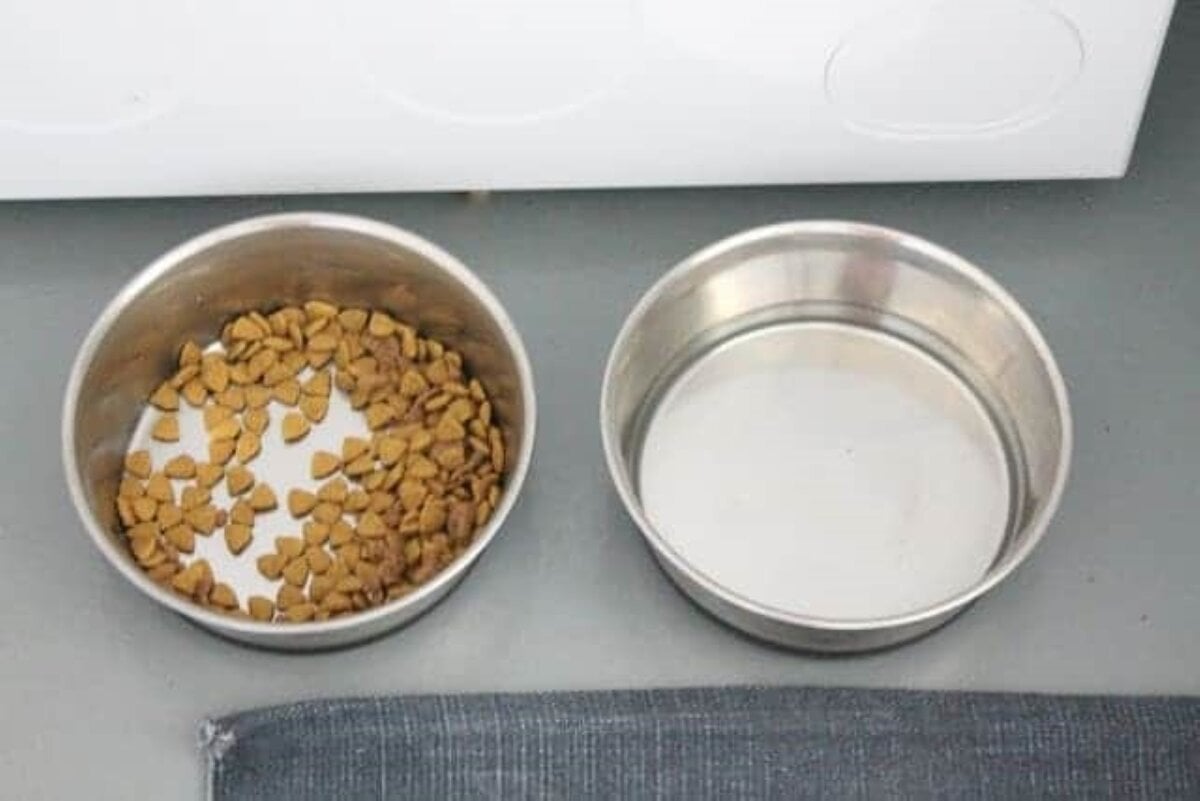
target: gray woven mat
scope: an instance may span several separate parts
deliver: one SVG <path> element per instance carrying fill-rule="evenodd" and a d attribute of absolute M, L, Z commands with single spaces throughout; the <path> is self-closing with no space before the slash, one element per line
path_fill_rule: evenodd
<path fill-rule="evenodd" d="M 775 688 L 723 688 L 521 695 L 409 697 L 312 702 L 241 713 L 204 724 L 202 737 L 213 801 L 408 799 L 712 799 L 723 798 L 1151 799 L 1200 798 L 1200 698 L 1105 697 Z"/>

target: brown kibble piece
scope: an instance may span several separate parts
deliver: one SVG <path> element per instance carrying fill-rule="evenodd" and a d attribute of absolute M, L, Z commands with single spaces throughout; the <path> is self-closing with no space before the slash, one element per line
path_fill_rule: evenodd
<path fill-rule="evenodd" d="M 172 562 L 163 562 L 147 570 L 147 575 L 157 583 L 162 584 L 167 583 L 180 569 L 178 565 Z"/>
<path fill-rule="evenodd" d="M 236 594 L 230 585 L 223 583 L 216 583 L 210 591 L 208 599 L 212 605 L 222 609 L 236 609 L 239 605 Z"/>
<path fill-rule="evenodd" d="M 333 478 L 328 481 L 319 488 L 317 497 L 320 501 L 338 504 L 342 504 L 346 501 L 348 494 L 348 487 L 345 481 L 340 478 Z"/>
<path fill-rule="evenodd" d="M 342 510 L 339 505 L 331 503 L 321 502 L 312 511 L 312 516 L 315 521 L 329 525 L 331 525 L 341 518 Z"/>
<path fill-rule="evenodd" d="M 305 544 L 302 538 L 291 536 L 285 537 L 277 537 L 275 541 L 276 551 L 288 561 L 294 559 L 304 552 Z"/>
<path fill-rule="evenodd" d="M 163 536 L 179 551 L 185 553 L 192 553 L 195 545 L 195 538 L 193 529 L 185 523 L 180 523 L 164 531 Z"/>
<path fill-rule="evenodd" d="M 371 430 L 377 430 L 393 420 L 395 416 L 394 410 L 389 404 L 377 403 L 368 407 L 366 411 L 366 418 L 368 426 Z"/>
<path fill-rule="evenodd" d="M 262 596 L 255 595 L 249 598 L 247 604 L 248 612 L 253 619 L 262 622 L 268 622 L 273 619 L 275 612 L 275 605 L 271 600 Z"/>
<path fill-rule="evenodd" d="M 317 612 L 317 607 L 308 601 L 291 606 L 284 610 L 283 615 L 290 622 L 295 623 L 299 623 L 311 621 L 315 616 Z"/>
<path fill-rule="evenodd" d="M 205 430 L 211 434 L 213 428 L 227 420 L 232 419 L 234 415 L 234 411 L 224 406 L 216 405 L 208 405 L 204 407 L 202 414 Z"/>
<path fill-rule="evenodd" d="M 338 313 L 338 307 L 326 301 L 316 300 L 311 300 L 304 303 L 303 307 L 305 315 L 310 319 L 325 318 L 334 318 Z"/>
<path fill-rule="evenodd" d="M 475 409 L 473 404 L 468 398 L 458 397 L 447 408 L 445 414 L 464 425 L 475 415 Z"/>
<path fill-rule="evenodd" d="M 310 546 L 319 546 L 324 544 L 329 538 L 331 527 L 327 524 L 314 521 L 308 521 L 302 527 L 303 538 L 306 544 Z"/>
<path fill-rule="evenodd" d="M 309 566 L 306 560 L 302 555 L 289 562 L 284 568 L 282 574 L 285 581 L 294 586 L 299 587 L 303 587 L 307 580 L 309 575 Z"/>
<path fill-rule="evenodd" d="M 447 516 L 445 502 L 431 498 L 426 501 L 420 513 L 419 523 L 421 533 L 427 535 L 437 532 L 446 524 Z"/>
<path fill-rule="evenodd" d="M 195 342 L 189 340 L 181 347 L 178 359 L 179 366 L 185 366 L 194 364 L 198 365 L 202 356 L 202 351 Z"/>
<path fill-rule="evenodd" d="M 219 393 L 224 391 L 230 383 L 229 368 L 224 359 L 221 355 L 213 353 L 204 355 L 201 361 L 200 378 L 205 388 L 212 393 Z"/>
<path fill-rule="evenodd" d="M 363 587 L 362 581 L 357 576 L 351 575 L 347 575 L 338 579 L 335 585 L 335 590 L 344 593 L 352 593 L 361 591 Z"/>
<path fill-rule="evenodd" d="M 348 463 L 365 454 L 369 453 L 371 446 L 367 440 L 356 437 L 347 437 L 343 440 L 342 447 L 342 462 Z"/>
<path fill-rule="evenodd" d="M 347 476 L 356 477 L 365 475 L 374 469 L 374 461 L 369 454 L 363 454 L 347 464 L 343 467 L 343 471 Z"/>
<path fill-rule="evenodd" d="M 433 444 L 433 437 L 431 433 L 423 428 L 414 432 L 409 440 L 409 450 L 414 453 L 424 452 Z"/>
<path fill-rule="evenodd" d="M 194 596 L 201 587 L 206 575 L 211 575 L 211 570 L 205 560 L 199 559 L 190 564 L 189 566 L 172 577 L 171 586 L 180 593 L 189 596 Z"/>
<path fill-rule="evenodd" d="M 152 560 L 156 553 L 160 553 L 158 550 L 157 538 L 153 537 L 140 537 L 136 538 L 130 538 L 129 542 L 130 550 L 139 563 L 145 565 Z"/>
<path fill-rule="evenodd" d="M 489 443 L 491 451 L 491 461 L 493 469 L 499 472 L 503 471 L 505 464 L 505 452 L 502 435 L 498 428 L 492 427 L 489 431 Z"/>
<path fill-rule="evenodd" d="M 398 497 L 404 509 L 408 511 L 419 509 L 426 497 L 427 491 L 423 484 L 414 480 L 404 480 L 399 483 Z"/>
<path fill-rule="evenodd" d="M 303 394 L 311 396 L 328 397 L 331 393 L 331 376 L 328 370 L 323 370 L 316 373 L 305 382 L 302 387 Z"/>
<path fill-rule="evenodd" d="M 381 463 L 388 466 L 394 465 L 404 454 L 408 447 L 407 441 L 393 437 L 384 437 L 379 441 L 378 450 L 378 457 Z"/>
<path fill-rule="evenodd" d="M 253 380 L 250 375 L 248 367 L 245 363 L 240 362 L 233 364 L 230 368 L 230 380 L 240 386 L 244 387 L 250 384 Z"/>
<path fill-rule="evenodd" d="M 174 501 L 174 492 L 170 481 L 162 472 L 153 474 L 149 477 L 145 489 L 145 494 L 149 497 L 160 502 L 166 503 Z"/>
<path fill-rule="evenodd" d="M 399 392 L 403 397 L 410 398 L 415 398 L 421 395 L 429 389 L 429 385 L 425 378 L 416 369 L 408 369 L 401 377 L 399 385 Z"/>
<path fill-rule="evenodd" d="M 299 382 L 293 378 L 288 378 L 276 384 L 272 389 L 272 397 L 279 402 L 289 406 L 295 406 L 300 399 L 301 394 Z"/>
<path fill-rule="evenodd" d="M 277 594 L 276 602 L 279 609 L 284 610 L 308 602 L 302 590 L 290 584 L 284 584 L 280 588 Z"/>
<path fill-rule="evenodd" d="M 168 381 L 171 387 L 182 393 L 183 387 L 198 376 L 199 372 L 199 364 L 182 365 L 172 376 Z M 203 392 L 203 387 L 201 384 L 201 389 Z"/>
<path fill-rule="evenodd" d="M 116 502 L 118 514 L 118 518 L 121 524 L 126 527 L 132 526 L 138 523 L 139 521 L 134 511 L 133 502 L 130 498 L 124 496 L 118 495 Z"/>
<path fill-rule="evenodd" d="M 288 380 L 292 377 L 292 371 L 284 362 L 276 362 L 269 367 L 264 374 L 261 379 L 264 385 L 272 388 L 272 397 L 277 400 L 281 400 L 273 388 Z M 286 388 L 283 392 L 285 399 L 291 393 Z"/>
<path fill-rule="evenodd" d="M 244 316 L 236 319 L 230 328 L 229 333 L 233 339 L 244 340 L 257 340 L 263 338 L 264 334 L 260 327 L 253 322 L 249 317 Z"/>
<path fill-rule="evenodd" d="M 159 417 L 154 424 L 151 431 L 151 437 L 156 440 L 164 442 L 177 442 L 180 437 L 180 431 L 178 418 L 176 414 L 172 413 L 168 413 Z"/>
<path fill-rule="evenodd" d="M 299 407 L 301 411 L 308 420 L 313 423 L 318 423 L 324 420 L 328 412 L 329 406 L 329 402 L 328 398 L 314 395 L 308 395 L 301 398 L 299 402 Z"/>
<path fill-rule="evenodd" d="M 382 537 L 386 534 L 386 529 L 382 521 L 378 515 L 372 512 L 366 512 L 360 518 L 356 530 L 357 534 L 362 537 L 370 539 Z"/>
<path fill-rule="evenodd" d="M 382 486 L 387 474 L 385 470 L 376 470 L 361 479 L 361 483 L 364 489 L 370 491 L 374 491 L 378 489 Z"/>
<path fill-rule="evenodd" d="M 313 494 L 305 490 L 297 489 L 293 489 L 288 491 L 287 502 L 289 513 L 295 518 L 300 518 L 310 513 L 317 504 L 317 497 Z"/>
<path fill-rule="evenodd" d="M 424 456 L 418 455 L 410 460 L 407 472 L 408 476 L 414 479 L 429 479 L 434 477 L 438 474 L 438 469 L 436 464 Z"/>
<path fill-rule="evenodd" d="M 283 418 L 282 425 L 282 432 L 284 441 L 289 443 L 297 441 L 306 436 L 310 429 L 310 425 L 306 418 L 299 413 L 294 412 L 290 412 Z"/>
<path fill-rule="evenodd" d="M 152 462 L 149 452 L 145 450 L 139 450 L 128 453 L 125 458 L 124 463 L 125 470 L 137 478 L 145 480 L 150 476 L 152 469 Z"/>
<path fill-rule="evenodd" d="M 236 444 L 233 439 L 225 439 L 221 440 L 213 440 L 209 442 L 208 447 L 209 461 L 217 465 L 223 465 L 229 462 L 233 455 L 235 450 Z"/>
<path fill-rule="evenodd" d="M 434 435 L 436 440 L 442 442 L 452 442 L 464 440 L 466 432 L 461 423 L 447 412 L 440 420 L 435 430 Z"/>
<path fill-rule="evenodd" d="M 239 422 L 236 418 L 231 416 L 215 423 L 208 431 L 211 440 L 223 440 L 228 439 L 232 440 L 237 438 L 241 432 L 241 426 Z M 213 408 L 224 408 L 222 407 L 210 407 Z"/>
<path fill-rule="evenodd" d="M 462 442 L 442 443 L 435 447 L 431 455 L 438 465 L 449 470 L 453 470 L 462 466 L 466 460 L 465 451 Z"/>
<path fill-rule="evenodd" d="M 256 561 L 256 565 L 260 573 L 266 578 L 273 581 L 279 579 L 287 560 L 282 555 L 275 553 L 261 555 Z"/>
<path fill-rule="evenodd" d="M 229 518 L 232 522 L 247 525 L 253 525 L 255 518 L 255 512 L 247 499 L 238 499 L 231 507 L 229 513 Z"/>
<path fill-rule="evenodd" d="M 314 335 L 309 339 L 308 346 L 311 351 L 316 352 L 331 352 L 335 350 L 339 341 L 336 336 L 330 333 L 324 331 Z"/>
<path fill-rule="evenodd" d="M 451 539 L 457 542 L 464 542 L 470 538 L 474 522 L 475 510 L 471 503 L 464 501 L 456 501 L 451 506 L 447 516 L 446 529 Z"/>
<path fill-rule="evenodd" d="M 181 497 L 180 506 L 186 511 L 202 506 L 209 503 L 211 499 L 211 494 L 208 489 L 198 486 L 187 486 L 182 490 Z"/>
<path fill-rule="evenodd" d="M 246 404 L 246 399 L 245 392 L 241 387 L 235 386 L 230 386 L 217 397 L 217 403 L 226 408 L 239 412 L 245 408 Z"/>
<path fill-rule="evenodd" d="M 171 459 L 164 464 L 163 471 L 166 476 L 175 479 L 189 479 L 195 477 L 196 473 L 196 465 L 192 457 L 182 454 Z"/>
<path fill-rule="evenodd" d="M 200 534 L 209 535 L 214 531 L 217 525 L 217 516 L 218 510 L 213 505 L 204 505 L 187 510 L 183 515 L 187 523 Z"/>
<path fill-rule="evenodd" d="M 157 510 L 157 502 L 142 495 L 130 495 L 119 492 L 116 502 L 118 517 L 122 525 L 128 528 L 136 525 L 140 522 L 148 522 L 149 518 L 145 521 L 141 517 L 146 514 L 147 508 L 143 503 L 141 513 L 137 511 L 139 501 L 146 501 Z M 131 481 L 130 479 L 123 479 L 122 484 Z"/>
<path fill-rule="evenodd" d="M 372 335 L 378 337 L 388 337 L 395 333 L 396 327 L 395 322 L 387 313 L 377 311 L 370 314 L 368 325 L 368 332 Z"/>
<path fill-rule="evenodd" d="M 203 487 L 210 488 L 216 485 L 222 478 L 224 474 L 224 470 L 219 464 L 207 463 L 200 463 L 196 465 L 196 478 L 197 484 Z"/>
<path fill-rule="evenodd" d="M 133 514 L 137 521 L 142 522 L 149 522 L 154 520 L 157 514 L 158 506 L 158 502 L 151 498 L 147 497 L 136 498 L 132 503 Z"/>
<path fill-rule="evenodd" d="M 176 411 L 179 407 L 179 396 L 177 390 L 171 386 L 169 382 L 163 382 L 151 396 L 149 402 L 161 411 Z"/>
<path fill-rule="evenodd" d="M 270 389 L 264 386 L 257 384 L 251 384 L 245 388 L 246 405 L 252 410 L 265 408 L 271 400 L 272 394 Z"/>
<path fill-rule="evenodd" d="M 184 513 L 182 509 L 173 503 L 159 504 L 154 517 L 155 522 L 162 528 L 165 529 L 183 522 L 184 518 Z"/>
<path fill-rule="evenodd" d="M 334 454 L 324 451 L 318 451 L 312 455 L 311 464 L 311 476 L 315 479 L 322 479 L 327 477 L 338 471 L 341 466 L 341 460 Z"/>
<path fill-rule="evenodd" d="M 246 411 L 242 417 L 242 422 L 247 432 L 251 432 L 255 435 L 261 437 L 268 427 L 269 423 L 269 414 L 266 409 L 260 408 L 254 408 Z"/>
<path fill-rule="evenodd" d="M 263 482 L 258 482 L 251 492 L 248 501 L 251 508 L 257 513 L 267 512 L 277 508 L 277 499 L 275 494 L 269 485 Z"/>
<path fill-rule="evenodd" d="M 352 513 L 357 513 L 367 509 L 370 502 L 369 496 L 366 492 L 356 489 L 349 493 L 344 504 L 345 511 Z"/>
<path fill-rule="evenodd" d="M 183 385 L 181 391 L 181 395 L 188 404 L 195 408 L 201 407 L 204 403 L 208 394 L 208 390 L 199 378 L 192 378 Z"/>
<path fill-rule="evenodd" d="M 326 595 L 333 591 L 336 580 L 332 575 L 328 574 L 323 575 L 314 575 L 312 578 L 308 588 L 308 595 L 311 602 L 320 604 Z"/>
<path fill-rule="evenodd" d="M 238 496 L 246 492 L 252 488 L 255 482 L 255 476 L 249 469 L 241 465 L 236 465 L 226 470 L 226 489 L 230 496 Z"/>
<path fill-rule="evenodd" d="M 352 526 L 344 520 L 338 520 L 329 527 L 329 543 L 334 547 L 339 547 L 351 541 L 354 536 L 354 530 Z"/>
<path fill-rule="evenodd" d="M 261 440 L 258 435 L 250 431 L 245 431 L 238 437 L 235 449 L 235 454 L 238 460 L 244 464 L 254 459 L 261 451 Z"/>
<path fill-rule="evenodd" d="M 252 539 L 252 530 L 250 526 L 239 523 L 230 522 L 225 526 L 224 533 L 226 545 L 230 553 L 236 556 L 240 554 L 250 543 Z"/>
<path fill-rule="evenodd" d="M 368 314 L 365 310 L 354 308 L 342 310 L 337 317 L 338 321 L 344 330 L 351 332 L 361 332 L 366 325 L 368 320 Z"/>
<path fill-rule="evenodd" d="M 305 553 L 305 559 L 309 568 L 313 573 L 322 574 L 326 572 L 330 567 L 332 563 L 332 559 L 329 555 L 323 548 L 314 546 L 307 549 Z"/>

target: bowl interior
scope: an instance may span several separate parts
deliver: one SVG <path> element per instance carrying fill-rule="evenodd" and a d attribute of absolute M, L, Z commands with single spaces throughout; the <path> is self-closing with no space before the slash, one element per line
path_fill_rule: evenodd
<path fill-rule="evenodd" d="M 602 402 L 602 425 L 611 467 L 620 493 L 660 556 L 703 585 L 707 577 L 677 545 L 685 536 L 663 537 L 645 506 L 648 491 L 675 504 L 679 517 L 699 526 L 705 521 L 685 487 L 670 487 L 665 477 L 671 469 L 712 480 L 714 495 L 722 492 L 720 471 L 703 471 L 704 448 L 675 459 L 664 447 L 688 448 L 681 420 L 704 421 L 695 390 L 696 383 L 730 379 L 746 384 L 745 365 L 733 353 L 765 363 L 773 359 L 794 368 L 808 344 L 819 340 L 824 366 L 902 370 L 874 349 L 877 340 L 920 355 L 932 367 L 915 367 L 911 375 L 941 371 L 946 383 L 963 386 L 965 396 L 942 404 L 960 410 L 974 403 L 993 434 L 978 432 L 977 440 L 995 439 L 1001 464 L 989 473 L 1006 482 L 1003 528 L 972 583 L 905 614 L 934 614 L 981 591 L 1008 572 L 1038 539 L 1062 489 L 1069 453 L 1070 426 L 1062 380 L 1041 335 L 1011 297 L 984 274 L 954 255 L 921 240 L 884 229 L 847 223 L 794 223 L 748 232 L 707 248 L 677 267 L 648 292 L 627 320 L 610 357 Z M 922 441 L 914 431 L 893 431 L 889 438 L 907 437 L 915 466 L 920 463 Z M 740 600 L 771 615 L 779 610 L 750 596 Z M 802 334 L 760 334 L 804 323 Z M 711 437 L 715 425 L 696 425 L 696 437 Z M 793 397 L 797 416 L 806 414 L 804 396 Z M 861 486 L 862 504 L 872 503 L 872 485 Z M 781 482 L 774 497 L 786 504 L 787 483 Z M 955 499 L 952 489 L 932 483 L 945 499 Z M 748 436 L 762 418 L 739 424 Z M 807 422 L 810 431 L 821 431 L 821 421 Z M 856 398 L 847 394 L 842 408 L 849 409 Z M 708 486 L 694 486 L 690 494 L 709 492 Z M 727 487 L 738 490 L 737 476 L 731 476 Z M 786 455 L 774 467 L 787 472 Z M 756 519 L 751 508 L 745 518 L 750 526 Z M 714 592 L 730 592 L 712 580 Z M 679 400 L 683 385 L 693 394 Z M 691 538 L 697 549 L 704 534 Z"/>
<path fill-rule="evenodd" d="M 74 480 L 108 556 L 133 569 L 124 571 L 155 595 L 159 589 L 137 569 L 120 539 L 113 505 L 124 454 L 149 392 L 174 370 L 179 346 L 189 338 L 203 344 L 216 339 L 225 320 L 238 313 L 321 299 L 341 305 L 384 309 L 462 353 L 466 369 L 486 386 L 507 445 L 506 483 L 510 488 L 488 527 L 478 535 L 464 562 L 484 546 L 511 504 L 528 461 L 532 391 L 527 361 L 517 334 L 496 300 L 477 278 L 446 253 L 419 238 L 383 224 L 336 215 L 301 214 L 246 221 L 197 237 L 162 257 L 127 285 L 100 317 L 81 350 L 68 391 L 64 429 L 68 478 Z M 454 564 L 433 581 L 454 571 Z M 211 615 L 197 607 L 195 615 Z"/>

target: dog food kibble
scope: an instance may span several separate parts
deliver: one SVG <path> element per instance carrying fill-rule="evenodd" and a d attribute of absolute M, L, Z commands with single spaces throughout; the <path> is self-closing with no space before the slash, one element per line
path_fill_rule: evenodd
<path fill-rule="evenodd" d="M 288 509 L 291 515 L 295 518 L 300 518 L 307 515 L 316 505 L 318 501 L 316 496 L 312 493 L 305 490 L 298 489 L 294 489 L 289 491 L 287 498 Z"/>
<path fill-rule="evenodd" d="M 247 524 L 231 522 L 225 526 L 225 537 L 226 545 L 230 553 L 237 555 L 241 553 L 251 542 L 252 536 L 251 526 Z"/>
<path fill-rule="evenodd" d="M 468 548 L 499 503 L 506 456 L 504 439 L 484 386 L 466 372 L 461 355 L 380 310 L 342 309 L 319 299 L 301 305 L 244 314 L 224 324 L 219 341 L 206 349 L 191 340 L 181 346 L 175 371 L 148 395 L 154 418 L 148 434 L 158 445 L 128 452 L 115 503 L 118 521 L 133 557 L 153 580 L 206 607 L 261 622 L 301 623 L 356 613 L 401 597 L 437 574 Z M 251 461 L 265 474 L 272 447 L 295 452 L 312 484 L 284 488 L 285 517 L 275 490 L 246 466 Z M 243 607 L 233 586 L 218 579 L 215 568 L 231 559 L 251 559 L 271 592 L 248 593 Z M 324 430 L 334 397 L 358 415 L 357 430 L 337 431 L 332 443 Z M 202 431 L 204 453 L 168 453 L 184 431 Z M 268 435 L 274 419 L 280 434 Z M 218 528 L 224 536 L 208 540 Z"/>
<path fill-rule="evenodd" d="M 310 425 L 308 421 L 302 414 L 295 412 L 290 412 L 284 416 L 281 426 L 282 434 L 284 441 L 290 443 L 298 441 L 306 436 L 310 429 Z"/>
<path fill-rule="evenodd" d="M 338 471 L 341 466 L 341 461 L 336 455 L 323 451 L 319 451 L 313 454 L 311 462 L 311 476 L 315 479 L 322 479 L 327 477 Z"/>
<path fill-rule="evenodd" d="M 153 439 L 164 442 L 175 442 L 179 440 L 180 432 L 178 418 L 175 413 L 168 413 L 161 416 L 154 425 L 151 434 Z"/>

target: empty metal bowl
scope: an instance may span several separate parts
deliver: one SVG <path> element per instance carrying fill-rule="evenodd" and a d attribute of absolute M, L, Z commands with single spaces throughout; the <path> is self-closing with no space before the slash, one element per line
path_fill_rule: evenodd
<path fill-rule="evenodd" d="M 224 636 L 263 646 L 287 649 L 325 648 L 363 640 L 414 618 L 448 593 L 489 545 L 518 497 L 531 460 L 536 415 L 532 374 L 522 341 L 504 309 L 483 283 L 454 257 L 420 237 L 383 223 L 337 214 L 295 213 L 245 220 L 205 233 L 162 255 L 124 287 L 100 316 L 83 343 L 68 381 L 63 414 L 63 459 L 69 490 L 89 535 L 103 554 L 132 584 L 159 603 Z M 441 572 L 407 596 L 363 612 L 319 622 L 295 624 L 262 623 L 205 609 L 154 583 L 134 562 L 118 529 L 114 506 L 123 457 L 151 390 L 173 371 L 179 347 L 189 339 L 204 343 L 216 339 L 224 322 L 237 313 L 313 300 L 388 310 L 462 353 L 466 368 L 486 386 L 507 445 L 503 499 L 467 551 Z"/>
<path fill-rule="evenodd" d="M 1071 447 L 1071 423 L 1064 381 L 1042 336 L 1011 296 L 977 268 L 953 253 L 900 231 L 846 222 L 794 222 L 745 232 L 703 249 L 670 271 L 636 304 L 615 341 L 605 374 L 600 406 L 605 455 L 617 491 L 663 568 L 689 597 L 722 620 L 746 632 L 788 646 L 842 653 L 889 646 L 930 631 L 1000 582 L 1026 558 L 1043 534 L 1064 490 Z"/>

